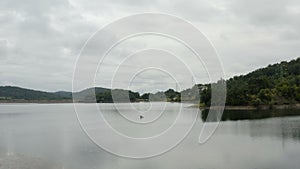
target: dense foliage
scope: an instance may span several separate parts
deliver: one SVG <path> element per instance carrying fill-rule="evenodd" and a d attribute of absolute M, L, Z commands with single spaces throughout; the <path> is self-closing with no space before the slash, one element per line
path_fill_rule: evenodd
<path fill-rule="evenodd" d="M 98 93 L 96 94 L 96 98 L 98 103 L 110 103 L 115 102 L 119 103 L 126 102 L 135 102 L 139 101 L 140 97 L 140 94 L 137 92 L 133 92 L 129 90 L 115 89 L 114 90 L 110 90 L 103 92 Z"/>
<path fill-rule="evenodd" d="M 263 105 L 272 105 L 291 104 L 300 103 L 300 58 L 287 62 L 282 62 L 277 64 L 271 65 L 265 68 L 259 69 L 248 74 L 240 76 L 236 76 L 227 80 L 227 96 L 226 105 L 252 105 L 256 106 Z M 210 85 L 207 85 L 208 89 L 204 91 L 201 95 L 201 99 L 204 104 L 209 105 L 210 101 Z"/>
<path fill-rule="evenodd" d="M 129 102 L 148 101 L 162 101 L 179 102 L 180 100 L 180 93 L 172 89 L 170 89 L 164 92 L 158 92 L 154 94 L 150 93 L 146 93 L 142 95 L 141 95 L 137 92 L 133 92 L 129 90 L 113 89 L 115 90 L 110 90 L 102 93 L 98 93 L 96 96 L 98 104 L 100 102 L 104 103 L 119 102 L 126 102 L 131 101 Z"/>

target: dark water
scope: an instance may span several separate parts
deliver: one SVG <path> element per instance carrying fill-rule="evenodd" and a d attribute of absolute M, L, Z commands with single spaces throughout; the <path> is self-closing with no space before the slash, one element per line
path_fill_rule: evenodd
<path fill-rule="evenodd" d="M 78 123 L 74 109 L 72 104 L 52 104 L 48 105 L 36 104 L 9 104 L 7 105 L 0 105 L 0 169 L 10 168 L 15 169 L 23 168 L 62 169 L 140 169 L 184 169 L 188 168 L 193 169 L 280 169 L 294 169 L 299 168 L 300 154 L 300 116 L 297 116 L 297 112 L 280 112 L 290 114 L 294 116 L 278 117 L 278 113 L 272 112 L 263 112 L 262 115 L 256 115 L 261 112 L 247 112 L 243 114 L 238 112 L 233 113 L 225 112 L 223 120 L 215 133 L 206 143 L 201 145 L 197 143 L 200 130 L 203 124 L 202 120 L 206 114 L 199 115 L 196 123 L 191 132 L 183 142 L 169 152 L 159 156 L 142 160 L 121 158 L 111 154 L 101 149 L 88 139 Z M 128 126 L 122 122 L 119 123 L 120 117 L 116 115 L 110 120 L 119 126 L 123 126 L 124 132 Z M 173 119 L 174 115 L 172 112 L 161 117 L 164 120 Z M 190 112 L 189 108 L 184 108 L 182 112 Z M 107 104 L 107 112 L 111 105 Z M 147 106 L 141 104 L 140 107 Z"/>
<path fill-rule="evenodd" d="M 276 117 L 298 116 L 300 116 L 300 110 L 295 110 L 297 109 L 291 110 L 287 110 L 283 109 L 283 110 L 242 110 L 225 110 L 222 115 L 221 120 L 224 121 L 228 121 L 245 120 L 249 120 L 262 119 Z M 208 110 L 204 110 L 201 115 L 202 121 L 206 121 L 209 112 Z"/>

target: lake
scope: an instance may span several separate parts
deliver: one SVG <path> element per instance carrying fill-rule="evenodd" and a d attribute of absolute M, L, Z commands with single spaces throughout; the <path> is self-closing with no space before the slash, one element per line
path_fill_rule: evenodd
<path fill-rule="evenodd" d="M 260 111 L 244 113 L 237 111 L 225 114 L 220 125 L 212 137 L 204 144 L 198 144 L 198 137 L 205 120 L 205 113 L 198 115 L 196 123 L 186 138 L 178 146 L 164 154 L 155 157 L 142 159 L 131 159 L 116 156 L 100 148 L 91 141 L 82 129 L 76 117 L 73 104 L 0 104 L 0 169 L 26 169 L 103 169 L 193 169 L 283 169 L 292 169 L 299 168 L 300 154 L 300 117 L 297 112 L 281 111 L 280 117 L 276 117 L 276 112 L 260 112 L 264 115 L 256 115 Z M 160 117 L 154 121 L 160 126 L 146 132 L 146 125 L 154 125 L 150 123 L 142 124 L 136 132 L 132 132 L 133 125 L 120 116 L 112 104 L 101 104 L 106 117 L 113 127 L 118 128 L 121 132 L 138 137 L 143 137 L 163 131 L 176 117 L 173 107 L 177 107 L 180 103 L 166 103 L 168 108 L 161 114 L 152 115 L 143 114 L 144 120 Z M 133 103 L 134 109 L 143 110 L 149 109 L 149 103 Z M 125 114 L 132 115 L 129 108 L 133 105 L 119 103 Z M 152 106 L 154 114 L 163 105 L 155 102 Z M 189 116 L 191 109 L 184 105 L 181 112 Z M 131 118 L 139 120 L 140 116 L 133 113 Z M 86 109 L 87 113 L 91 104 L 82 104 Z M 289 115 L 284 117 L 285 113 Z M 234 114 L 231 118 L 230 114 Z"/>

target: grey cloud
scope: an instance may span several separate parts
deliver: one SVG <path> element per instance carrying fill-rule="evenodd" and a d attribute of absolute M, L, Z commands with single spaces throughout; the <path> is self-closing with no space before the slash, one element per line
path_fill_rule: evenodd
<path fill-rule="evenodd" d="M 7 52 L 8 48 L 7 50 L 8 47 L 7 40 L 3 39 L 0 39 L 0 59 L 3 60 L 4 60 L 5 57 L 6 59 Z"/>
<path fill-rule="evenodd" d="M 7 60 L 1 66 L 0 71 L 7 76 L 2 76 L 1 80 L 18 85 L 45 90 L 51 90 L 64 89 L 70 90 L 70 85 L 73 67 L 76 56 L 79 52 L 80 48 L 86 39 L 90 36 L 90 32 L 92 23 L 87 22 L 82 19 L 80 14 L 76 13 L 68 4 L 61 1 L 53 2 L 55 1 L 22 1 L 18 2 L 5 1 L 1 1 L 1 24 L 2 30 L 0 33 L 0 39 L 5 38 L 14 45 L 14 48 L 6 52 Z M 65 82 L 67 78 L 67 84 L 56 86 L 61 82 Z M 61 30 L 57 29 L 56 25 L 61 26 Z M 49 83 L 49 79 L 52 79 L 52 83 Z M 19 65 L 16 67 L 13 65 Z"/>
<path fill-rule="evenodd" d="M 225 74 L 229 77 L 250 71 L 263 66 L 283 60 L 289 60 L 299 56 L 300 31 L 300 2 L 295 0 L 278 0 L 274 1 L 268 0 L 234 0 L 224 1 L 220 0 L 210 1 L 181 1 L 177 0 L 171 1 L 153 1 L 139 0 L 111 1 L 107 0 L 86 2 L 82 0 L 47 0 L 43 1 L 25 0 L 1 0 L 0 5 L 0 62 L 1 84 L 12 84 L 26 87 L 52 91 L 59 90 L 70 90 L 73 70 L 77 55 L 85 42 L 94 32 L 115 19 L 140 12 L 156 12 L 169 13 L 187 19 L 205 33 L 215 46 L 219 53 L 224 66 Z M 124 49 L 117 49 L 117 53 L 130 53 L 131 47 Z M 108 61 L 113 64 L 118 62 L 119 56 L 115 56 Z M 101 44 L 97 45 L 94 50 L 101 49 Z M 157 84 L 157 88 L 166 87 Z M 143 46 L 143 42 L 136 45 Z M 109 66 L 104 69 L 110 71 Z"/>

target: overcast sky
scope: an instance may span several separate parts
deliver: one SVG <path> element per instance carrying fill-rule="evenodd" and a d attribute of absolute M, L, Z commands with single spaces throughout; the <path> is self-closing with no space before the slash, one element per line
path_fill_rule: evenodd
<path fill-rule="evenodd" d="M 158 12 L 172 14 L 188 20 L 204 33 L 213 44 L 218 52 L 223 65 L 226 77 L 243 74 L 272 63 L 293 59 L 300 56 L 300 0 L 207 0 L 148 0 L 121 0 L 117 1 L 107 0 L 88 1 L 78 0 L 0 0 L 0 85 L 15 85 L 35 89 L 51 91 L 64 90 L 71 90 L 73 71 L 77 56 L 81 48 L 89 37 L 96 31 L 116 19 L 133 14 L 144 12 Z M 159 83 L 156 88 L 163 88 Z M 106 87 L 105 83 L 99 85 Z"/>

